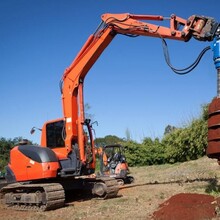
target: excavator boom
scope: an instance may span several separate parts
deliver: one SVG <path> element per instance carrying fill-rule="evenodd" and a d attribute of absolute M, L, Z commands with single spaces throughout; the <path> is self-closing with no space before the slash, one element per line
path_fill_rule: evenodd
<path fill-rule="evenodd" d="M 117 34 L 122 34 L 128 36 L 146 36 L 171 39 L 183 41 L 189 41 L 193 36 L 196 40 L 205 41 L 212 41 L 215 36 L 216 31 L 219 25 L 213 18 L 193 15 L 186 20 L 175 15 L 171 15 L 170 19 L 159 15 L 136 15 L 125 13 L 127 14 L 104 14 L 101 16 L 102 20 L 101 24 L 94 34 L 91 35 L 70 66 L 64 73 L 62 79 L 62 92 L 63 110 L 66 126 L 66 134 L 65 145 L 69 153 L 74 138 L 79 145 L 81 162 L 86 163 L 84 138 L 83 129 L 83 125 L 85 120 L 83 98 L 83 82 L 86 75 L 90 69 L 104 50 L 110 43 Z M 167 27 L 146 22 L 147 20 L 154 21 L 170 20 L 170 25 Z"/>

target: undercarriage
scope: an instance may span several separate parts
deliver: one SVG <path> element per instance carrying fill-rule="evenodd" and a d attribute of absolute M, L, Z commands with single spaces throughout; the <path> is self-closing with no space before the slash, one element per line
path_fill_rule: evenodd
<path fill-rule="evenodd" d="M 112 198 L 117 196 L 119 189 L 117 181 L 114 178 L 104 177 L 102 178 L 87 178 L 69 179 L 61 181 L 62 180 L 51 183 L 26 183 L 28 182 L 21 183 L 15 183 L 9 184 L 1 189 L 1 197 L 8 208 L 12 208 L 18 210 L 23 210 L 46 211 L 51 210 L 63 207 L 65 204 L 65 194 L 72 190 L 81 190 L 86 193 L 89 193 L 94 196 L 104 199 Z"/>

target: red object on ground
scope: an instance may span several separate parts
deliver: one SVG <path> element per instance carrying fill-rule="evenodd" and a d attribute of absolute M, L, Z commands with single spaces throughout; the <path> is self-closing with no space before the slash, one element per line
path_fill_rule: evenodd
<path fill-rule="evenodd" d="M 213 196 L 201 194 L 196 194 L 182 193 L 171 197 L 171 198 L 161 204 L 158 210 L 154 212 L 153 217 L 153 219 L 158 220 L 198 220 L 211 219 L 216 217 L 217 216 L 215 211 L 218 204 L 218 202 Z"/>

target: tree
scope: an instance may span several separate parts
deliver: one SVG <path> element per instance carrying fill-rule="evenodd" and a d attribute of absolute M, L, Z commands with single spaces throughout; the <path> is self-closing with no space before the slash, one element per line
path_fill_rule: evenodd
<path fill-rule="evenodd" d="M 177 128 L 175 126 L 167 125 L 164 132 L 164 135 L 169 134 L 175 130 Z"/>
<path fill-rule="evenodd" d="M 108 135 L 103 138 L 96 138 L 95 141 L 96 146 L 102 146 L 114 144 L 119 144 L 125 142 L 123 139 L 118 137 L 114 135 Z"/>
<path fill-rule="evenodd" d="M 85 117 L 86 119 L 90 119 L 92 121 L 94 119 L 94 115 L 90 113 L 89 114 L 91 107 L 87 102 L 84 107 L 85 111 Z"/>
<path fill-rule="evenodd" d="M 128 141 L 132 140 L 131 139 L 131 133 L 128 127 L 125 132 L 127 142 Z"/>
<path fill-rule="evenodd" d="M 7 139 L 3 137 L 0 137 L 0 171 L 3 171 L 5 167 L 9 161 L 9 157 L 10 151 L 14 146 L 18 145 L 19 142 L 23 140 L 23 138 L 21 137 L 17 137 L 13 139 Z M 32 142 L 29 143 L 32 144 Z"/>

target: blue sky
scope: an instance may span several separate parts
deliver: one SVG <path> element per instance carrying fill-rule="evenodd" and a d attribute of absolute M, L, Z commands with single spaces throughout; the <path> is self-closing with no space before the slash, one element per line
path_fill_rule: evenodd
<path fill-rule="evenodd" d="M 1 0 L 0 5 L 0 72 L 1 78 L 0 83 L 0 136 L 10 138 L 21 136 L 40 143 L 40 131 L 31 136 L 29 132 L 32 126 L 41 127 L 45 121 L 62 117 L 61 98 L 58 83 L 64 71 L 70 64 L 91 33 L 93 33 L 100 22 L 102 13 L 125 13 L 169 16 L 175 14 L 185 19 L 194 14 L 210 16 L 220 22 L 219 11 L 220 2 L 216 0 L 210 0 L 206 3 L 194 1 L 138 0 L 87 0 L 75 1 L 67 0 L 63 1 L 57 0 Z M 115 38 L 92 68 L 86 77 L 84 90 L 85 94 L 85 102 L 91 106 L 90 112 L 94 115 L 94 120 L 99 121 L 99 126 L 95 128 L 97 137 L 102 137 L 109 134 L 125 137 L 125 131 L 129 128 L 132 138 L 139 141 L 145 137 L 161 137 L 167 125 L 181 126 L 200 113 L 202 104 L 210 102 L 216 94 L 216 72 L 212 59 L 212 50 L 205 54 L 199 65 L 194 71 L 185 76 L 179 76 L 174 74 L 165 63 L 160 39 L 147 37 L 130 38 L 120 35 Z M 200 42 L 193 39 L 187 43 L 167 40 L 170 54 L 173 65 L 179 67 L 184 67 L 192 63 L 202 49 L 211 44 L 207 42 Z M 162 26 L 167 24 L 159 22 Z"/>

